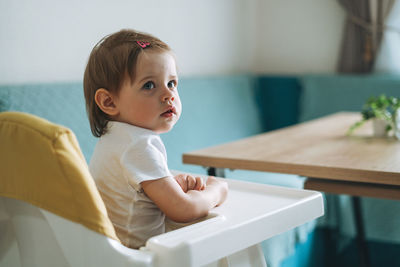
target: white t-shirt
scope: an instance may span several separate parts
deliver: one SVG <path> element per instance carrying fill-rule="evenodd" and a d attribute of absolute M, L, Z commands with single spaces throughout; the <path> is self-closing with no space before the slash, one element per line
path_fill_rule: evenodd
<path fill-rule="evenodd" d="M 110 121 L 108 125 L 108 132 L 99 139 L 90 162 L 89 168 L 104 202 L 109 216 L 115 228 L 118 237 L 125 246 L 136 248 L 143 246 L 148 238 L 165 232 L 165 216 L 159 209 L 145 194 L 141 187 L 140 182 L 172 176 L 168 168 L 166 152 L 164 145 L 159 135 L 150 130 L 138 127 L 125 123 Z"/>

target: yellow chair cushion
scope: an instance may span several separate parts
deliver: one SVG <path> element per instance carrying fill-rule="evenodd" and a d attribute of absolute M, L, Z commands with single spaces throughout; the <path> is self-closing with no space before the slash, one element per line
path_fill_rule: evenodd
<path fill-rule="evenodd" d="M 75 136 L 72 131 L 67 128 L 55 124 L 33 115 L 17 112 L 1 112 L 0 120 L 0 195 L 25 201 L 70 220 L 81 224 L 90 229 L 114 239 L 118 240 L 112 224 L 107 215 L 106 209 L 88 169 L 86 162 L 82 154 Z"/>

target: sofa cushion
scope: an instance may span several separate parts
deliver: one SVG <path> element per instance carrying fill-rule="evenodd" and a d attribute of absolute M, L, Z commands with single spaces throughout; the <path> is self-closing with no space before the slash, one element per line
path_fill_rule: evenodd
<path fill-rule="evenodd" d="M 161 135 L 166 147 L 168 155 L 168 163 L 170 168 L 191 172 L 205 172 L 199 167 L 182 164 L 182 154 L 191 151 L 210 146 L 228 142 L 253 135 L 261 133 L 262 127 L 259 110 L 256 104 L 256 98 L 254 94 L 253 79 L 251 76 L 241 75 L 243 76 L 204 77 L 180 79 L 179 92 L 181 98 L 183 109 L 182 114 L 180 119 L 173 129 L 168 133 Z"/>
<path fill-rule="evenodd" d="M 400 97 L 400 76 L 394 75 L 375 74 L 373 75 L 306 75 L 300 78 L 300 82 L 302 86 L 302 92 L 300 102 L 300 121 L 305 121 L 340 111 L 360 111 L 363 105 L 369 97 L 384 94 L 391 96 Z"/>

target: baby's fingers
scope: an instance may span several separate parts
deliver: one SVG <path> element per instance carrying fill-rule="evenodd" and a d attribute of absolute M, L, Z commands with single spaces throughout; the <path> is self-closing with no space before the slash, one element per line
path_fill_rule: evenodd
<path fill-rule="evenodd" d="M 196 178 L 190 175 L 188 175 L 187 178 L 187 191 L 191 190 L 195 190 L 196 184 Z"/>
<path fill-rule="evenodd" d="M 201 177 L 197 177 L 195 178 L 196 180 L 196 185 L 194 189 L 197 190 L 204 190 L 205 188 L 205 184 L 202 178 Z"/>
<path fill-rule="evenodd" d="M 174 177 L 177 182 L 185 193 L 188 191 L 187 184 L 187 177 L 185 176 L 188 176 L 184 174 L 180 174 Z"/>

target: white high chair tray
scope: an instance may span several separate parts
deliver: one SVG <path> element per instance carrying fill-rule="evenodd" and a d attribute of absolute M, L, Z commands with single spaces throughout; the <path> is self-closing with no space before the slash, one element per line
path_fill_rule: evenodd
<path fill-rule="evenodd" d="M 324 214 L 324 208 L 322 194 L 318 192 L 253 183 L 234 180 L 224 179 L 229 184 L 229 192 L 227 200 L 220 206 L 213 209 L 209 216 L 202 221 L 149 239 L 146 244 L 146 249 L 156 252 L 156 260 L 167 266 L 195 266 L 204 265 L 231 254 L 256 244 L 273 236 L 281 233 L 319 217 Z"/>

